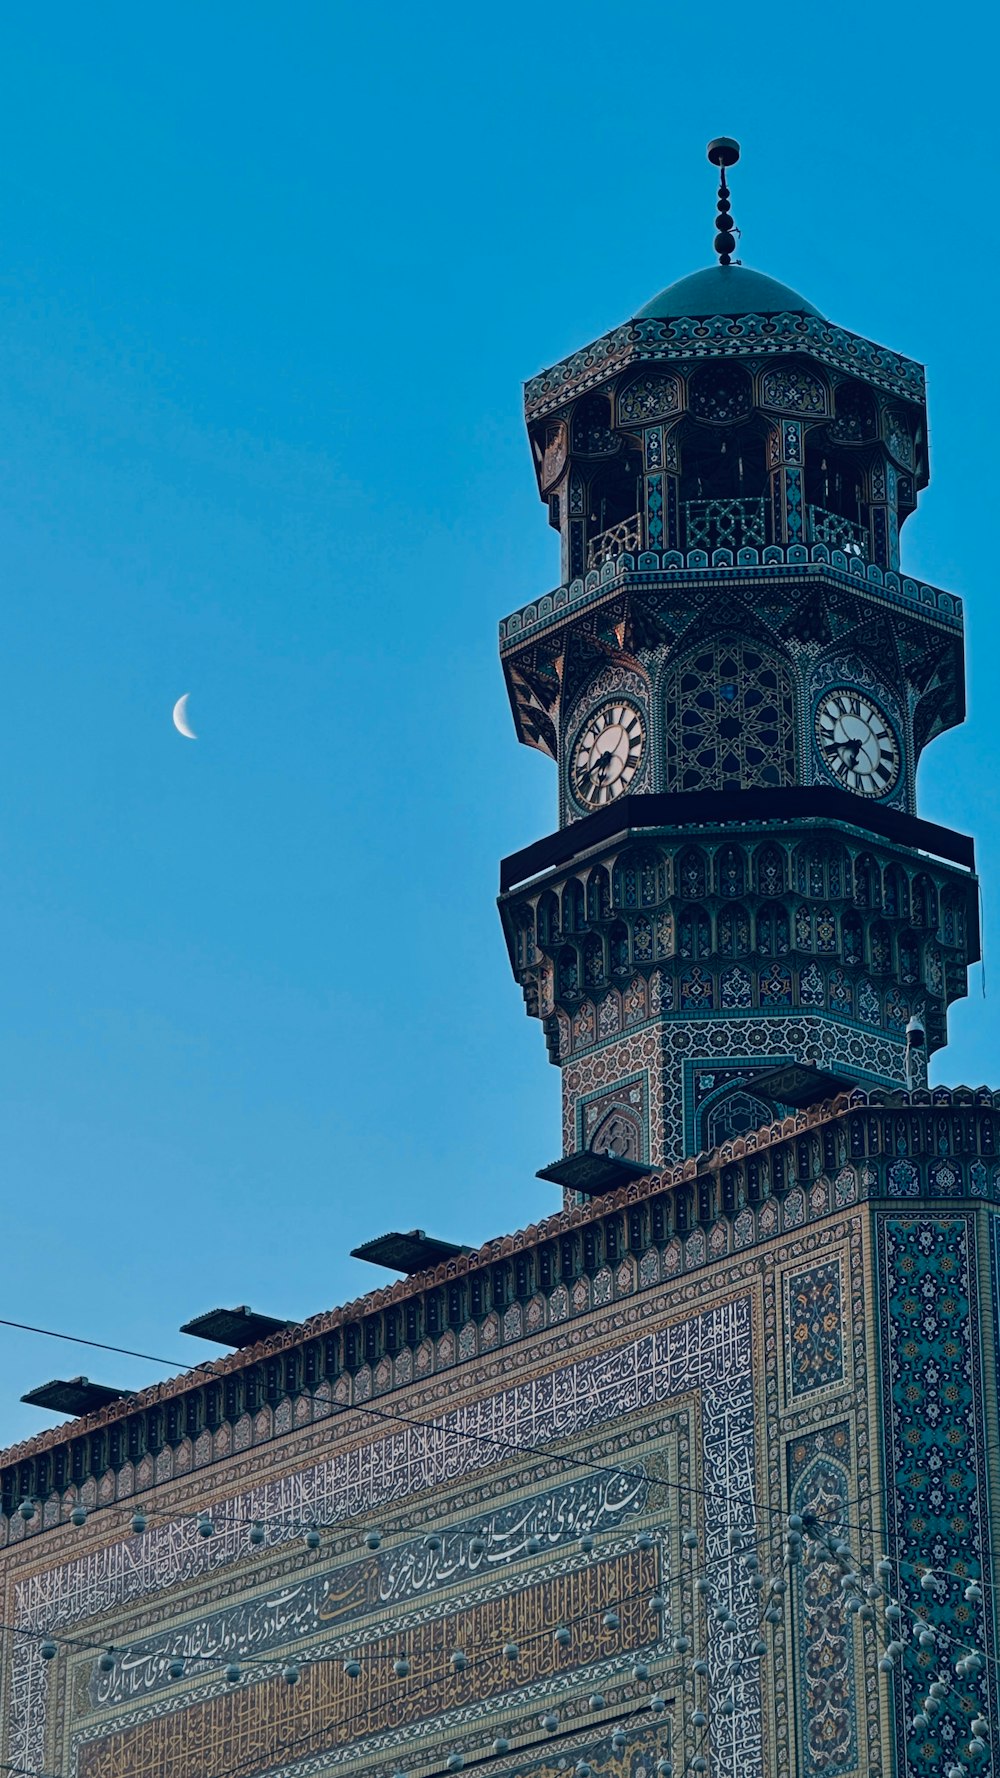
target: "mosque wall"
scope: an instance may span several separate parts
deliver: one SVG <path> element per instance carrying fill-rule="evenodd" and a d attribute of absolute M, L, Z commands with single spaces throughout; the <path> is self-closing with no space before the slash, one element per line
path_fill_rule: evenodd
<path fill-rule="evenodd" d="M 97 1506 L 85 1524 L 23 1537 L 4 1557 L 6 1644 L 7 1759 L 14 1765 L 73 1778 L 211 1778 L 439 1770 L 450 1757 L 520 1775 L 586 1759 L 596 1772 L 639 1774 L 668 1752 L 707 1753 L 717 1774 L 797 1771 L 788 1742 L 807 1721 L 824 1725 L 815 1772 L 874 1770 L 881 1727 L 859 1681 L 860 1638 L 805 1565 L 771 1626 L 730 1532 L 752 1541 L 764 1574 L 780 1573 L 789 1499 L 837 1515 L 872 1484 L 864 1214 L 858 1209 L 686 1276 L 643 1282 L 640 1259 L 605 1302 L 453 1370 L 389 1393 L 377 1409 L 351 1408 L 143 1493 L 147 1530 L 133 1534 L 129 1504 Z M 734 1700 L 730 1716 L 713 1709 L 703 1732 L 690 1725 L 706 1695 Z M 696 1582 L 707 1579 L 726 1622 L 707 1615 Z M 43 1660 L 42 1635 L 58 1639 L 58 1655 Z M 303 1542 L 311 1526 L 322 1527 L 318 1552 Z M 822 1664 L 794 1653 L 822 1643 Z M 708 1662 L 707 1684 L 690 1671 L 695 1658 Z M 253 1523 L 266 1527 L 261 1547 L 248 1539 Z M 198 1517 L 208 1511 L 214 1531 L 203 1539 Z"/>

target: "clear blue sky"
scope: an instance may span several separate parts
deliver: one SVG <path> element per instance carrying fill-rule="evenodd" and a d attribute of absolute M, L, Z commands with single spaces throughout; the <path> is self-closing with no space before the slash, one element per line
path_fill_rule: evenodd
<path fill-rule="evenodd" d="M 3 10 L 0 121 L 0 623 L 7 715 L 0 778 L 0 1138 L 4 1204 L 0 1313 L 184 1358 L 216 1354 L 175 1332 L 182 1319 L 221 1303 L 304 1317 L 390 1277 L 347 1257 L 358 1241 L 398 1226 L 475 1242 L 555 1209 L 558 1194 L 533 1173 L 559 1152 L 558 1076 L 510 978 L 494 903 L 498 857 L 555 826 L 554 768 L 515 743 L 496 655 L 496 620 L 558 580 L 556 546 L 535 493 L 520 413 L 521 379 L 622 320 L 661 286 L 710 259 L 714 185 L 703 147 L 719 131 L 744 143 L 732 188 L 744 259 L 798 288 L 834 319 L 928 364 L 933 483 L 905 534 L 906 566 L 967 599 L 971 710 L 965 731 L 935 743 L 920 773 L 923 813 L 978 835 L 985 892 L 989 999 L 975 970 L 937 1080 L 997 1081 L 1000 1007 L 1000 776 L 997 765 L 995 197 L 990 182 L 994 14 L 957 13 L 963 35 L 931 6 L 806 8 L 780 23 L 764 8 L 463 5 L 57 4 Z M 16 1398 L 46 1377 L 79 1373 L 135 1387 L 164 1373 L 0 1330 L 0 1440 L 50 1424 Z M 179 738 L 169 711 L 184 690 L 199 742 Z"/>

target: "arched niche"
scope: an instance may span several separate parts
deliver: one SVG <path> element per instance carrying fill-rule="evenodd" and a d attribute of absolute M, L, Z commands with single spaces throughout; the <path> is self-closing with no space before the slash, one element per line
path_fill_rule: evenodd
<path fill-rule="evenodd" d="M 706 1102 L 700 1113 L 700 1145 L 708 1151 L 737 1136 L 769 1124 L 773 1115 L 773 1107 L 754 1095 L 743 1083 L 722 1088 Z"/>
<path fill-rule="evenodd" d="M 644 1159 L 644 1133 L 640 1116 L 631 1106 L 616 1103 L 605 1113 L 593 1134 L 590 1144 L 592 1152 L 610 1155 L 640 1164 Z"/>
<path fill-rule="evenodd" d="M 749 415 L 744 419 L 724 426 L 690 416 L 677 427 L 675 435 L 679 466 L 679 496 L 683 543 L 686 549 L 763 547 L 768 540 L 766 526 L 768 483 L 766 423 L 760 415 Z"/>

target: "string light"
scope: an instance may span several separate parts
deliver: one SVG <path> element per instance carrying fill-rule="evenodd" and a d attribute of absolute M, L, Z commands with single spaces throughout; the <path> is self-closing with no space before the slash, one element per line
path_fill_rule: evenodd
<path fill-rule="evenodd" d="M 300 1663 L 295 1661 L 295 1671 L 284 1670 L 283 1676 L 289 1684 L 293 1684 L 297 1678 L 297 1667 Z M 603 1696 L 595 1693 L 591 1701 L 591 1709 L 603 1709 Z M 239 1676 L 233 1671 L 227 1671 L 226 1676 L 230 1682 L 235 1682 Z M 637 1677 L 648 1678 L 648 1668 L 637 1669 Z M 354 1662 L 354 1670 L 359 1671 L 359 1662 Z M 178 1662 L 178 1666 L 183 1670 L 183 1662 Z M 427 1684 L 432 1684 L 432 1680 L 427 1680 Z"/>

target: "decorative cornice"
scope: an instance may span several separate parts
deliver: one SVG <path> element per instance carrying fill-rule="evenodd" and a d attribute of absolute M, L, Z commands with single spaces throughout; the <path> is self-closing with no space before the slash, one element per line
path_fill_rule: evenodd
<path fill-rule="evenodd" d="M 503 896 L 550 871 L 568 869 L 598 846 L 625 844 L 630 837 L 697 827 L 731 835 L 734 826 L 749 827 L 776 822 L 786 825 L 818 821 L 856 831 L 868 841 L 874 835 L 892 846 L 924 851 L 970 872 L 975 870 L 975 847 L 971 837 L 894 808 L 863 799 L 831 785 L 792 785 L 779 787 L 755 787 L 733 791 L 678 791 L 628 795 L 550 834 L 500 861 L 500 889 Z"/>
<path fill-rule="evenodd" d="M 476 1250 L 309 1319 L 250 1348 L 179 1375 L 83 1419 L 58 1425 L 0 1453 L 0 1469 L 6 1470 L 172 1400 L 302 1346 L 336 1330 L 346 1328 L 387 1309 L 412 1302 L 432 1290 L 528 1252 L 563 1235 L 599 1225 L 616 1212 L 632 1209 L 666 1192 L 703 1183 L 712 1185 L 726 1168 L 749 1157 L 763 1155 L 796 1138 L 818 1131 L 860 1109 L 876 1108 L 883 1116 L 918 1110 L 961 1111 L 978 1108 L 1000 1111 L 1000 1091 L 957 1087 L 917 1091 L 856 1090 L 820 1104 L 632 1182 L 592 1202 L 561 1211 L 518 1232 L 492 1239 Z"/>
<path fill-rule="evenodd" d="M 920 613 L 942 627 L 961 635 L 963 624 L 962 603 L 958 596 L 822 545 L 754 548 L 702 551 L 646 551 L 636 556 L 624 553 L 588 575 L 557 588 L 500 621 L 499 638 L 502 656 L 606 595 L 652 588 L 658 584 L 682 584 L 717 579 L 721 569 L 728 583 L 760 580 L 763 568 L 770 578 L 776 573 L 802 575 L 803 568 L 822 568 L 824 575 L 888 602 Z"/>
<path fill-rule="evenodd" d="M 925 403 L 925 377 L 922 365 L 819 318 L 787 313 L 775 315 L 721 316 L 629 321 L 525 382 L 525 416 L 529 422 L 551 413 L 623 369 L 646 362 L 804 353 L 835 369 L 863 379 L 903 399 L 921 404 Z"/>

